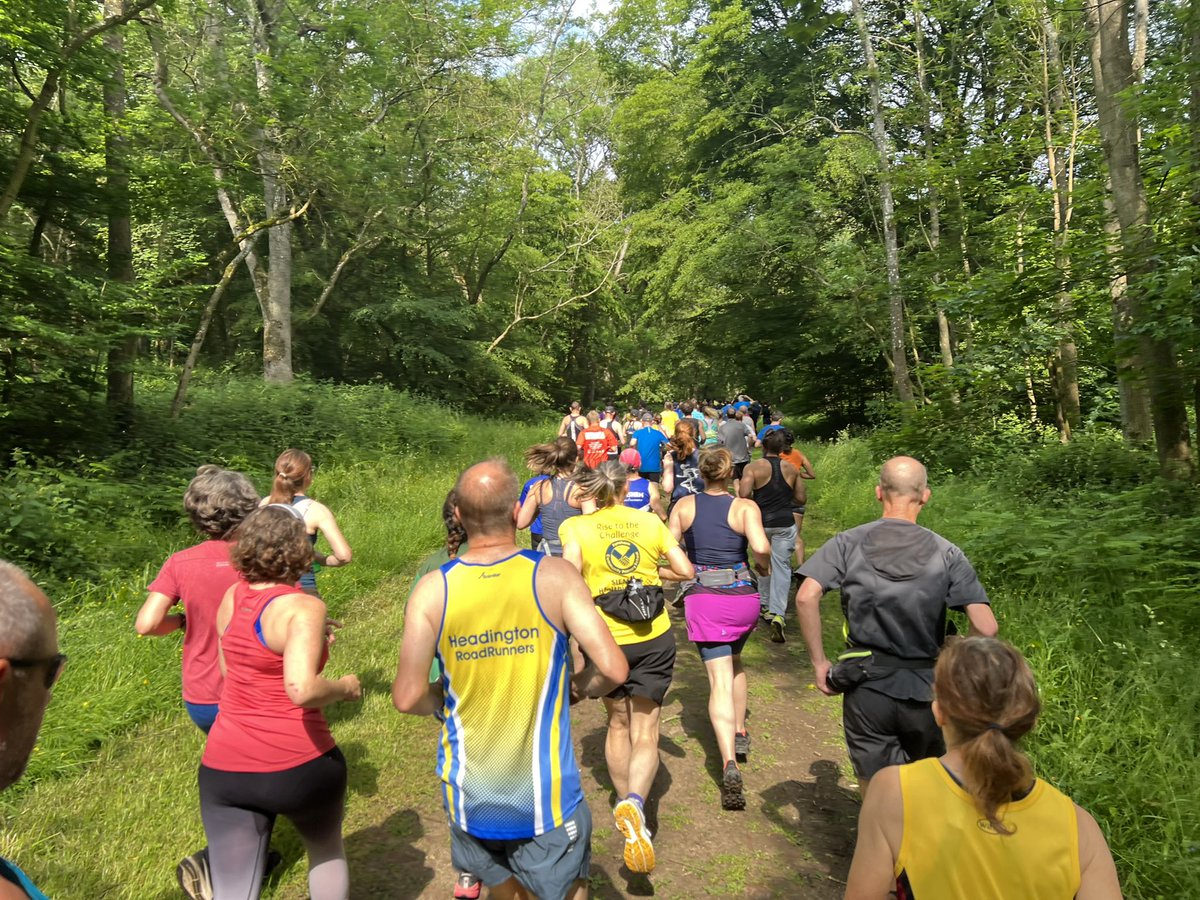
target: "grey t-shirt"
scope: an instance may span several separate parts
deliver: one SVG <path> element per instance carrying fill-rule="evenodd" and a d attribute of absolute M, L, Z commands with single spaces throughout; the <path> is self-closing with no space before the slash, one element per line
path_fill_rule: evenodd
<path fill-rule="evenodd" d="M 817 580 L 825 591 L 840 590 L 842 609 L 848 625 L 848 639 L 851 646 L 875 649 L 904 659 L 931 659 L 937 657 L 944 639 L 947 609 L 961 609 L 971 604 L 990 602 L 970 562 L 958 547 L 928 529 L 906 520 L 883 518 L 840 533 L 823 545 L 800 569 L 800 575 Z M 879 667 L 864 686 L 896 699 L 932 700 L 932 669 L 887 669 Z"/>
<path fill-rule="evenodd" d="M 730 419 L 721 423 L 718 429 L 719 444 L 730 452 L 733 463 L 744 463 L 750 461 L 750 453 L 748 441 L 749 436 L 743 422 L 735 419 Z"/>

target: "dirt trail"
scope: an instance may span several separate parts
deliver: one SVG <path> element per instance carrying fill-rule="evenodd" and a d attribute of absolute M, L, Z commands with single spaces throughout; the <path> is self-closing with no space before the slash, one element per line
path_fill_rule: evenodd
<path fill-rule="evenodd" d="M 671 610 L 679 649 L 674 682 L 664 707 L 660 747 L 662 764 L 646 808 L 659 863 L 650 877 L 630 874 L 621 863 L 622 840 L 609 813 L 612 797 L 603 757 L 604 717 L 600 702 L 583 702 L 574 709 L 573 726 L 587 796 L 595 822 L 592 864 L 592 897 L 800 897 L 818 900 L 841 897 L 852 848 L 858 796 L 843 775 L 845 757 L 838 717 L 841 705 L 815 692 L 800 637 L 793 627 L 784 646 L 770 643 L 763 628 L 752 637 L 744 653 L 750 688 L 748 727 L 753 741 L 749 762 L 743 767 L 747 790 L 747 808 L 740 812 L 721 811 L 717 786 L 721 766 L 707 716 L 708 679 L 693 647 L 687 642 L 680 611 Z M 453 876 L 444 814 L 438 801 L 432 771 L 435 738 L 431 729 L 428 765 L 396 767 L 415 771 L 374 772 L 346 826 L 354 898 L 449 898 Z M 399 796 L 422 799 L 413 808 L 385 811 L 389 799 Z"/>

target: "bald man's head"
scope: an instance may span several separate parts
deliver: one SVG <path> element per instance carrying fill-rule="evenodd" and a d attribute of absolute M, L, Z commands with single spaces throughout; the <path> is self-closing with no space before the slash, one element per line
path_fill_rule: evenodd
<path fill-rule="evenodd" d="M 897 456 L 885 462 L 880 471 L 879 486 L 882 500 L 909 500 L 920 503 L 925 503 L 928 487 L 926 470 L 923 464 L 909 456 Z"/>
<path fill-rule="evenodd" d="M 506 461 L 500 458 L 493 458 L 472 466 L 462 473 L 456 485 L 458 517 L 471 541 L 476 535 L 504 534 L 515 529 L 514 511 L 519 495 L 519 483 Z"/>
<path fill-rule="evenodd" d="M 50 696 L 50 687 L 59 668 L 55 613 L 45 594 L 18 568 L 0 560 L 0 791 L 8 787 L 22 776 L 34 746 Z"/>

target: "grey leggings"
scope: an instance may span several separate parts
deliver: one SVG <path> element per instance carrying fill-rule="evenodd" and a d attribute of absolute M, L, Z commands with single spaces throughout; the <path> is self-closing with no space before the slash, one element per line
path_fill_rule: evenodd
<path fill-rule="evenodd" d="M 316 759 L 284 771 L 264 773 L 228 772 L 200 766 L 199 785 L 202 818 L 209 845 L 209 856 L 215 900 L 258 900 L 268 843 L 275 815 L 283 815 L 293 823 L 303 842 L 309 859 L 309 889 L 312 900 L 347 900 L 350 883 L 341 832 L 347 783 L 347 770 L 344 755 L 337 747 Z"/>

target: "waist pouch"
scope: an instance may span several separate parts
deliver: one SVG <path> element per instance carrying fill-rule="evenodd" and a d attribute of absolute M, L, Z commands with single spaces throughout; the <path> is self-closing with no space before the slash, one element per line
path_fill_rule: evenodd
<path fill-rule="evenodd" d="M 662 587 L 646 585 L 638 579 L 631 579 L 624 588 L 604 593 L 595 598 L 596 605 L 612 618 L 631 623 L 650 622 L 661 614 L 666 604 Z"/>
<path fill-rule="evenodd" d="M 912 670 L 928 670 L 934 667 L 936 659 L 909 659 L 898 657 L 879 651 L 860 648 L 852 648 L 839 656 L 838 660 L 828 671 L 826 681 L 829 688 L 838 693 L 844 693 L 881 674 L 888 670 L 907 669 Z"/>
<path fill-rule="evenodd" d="M 748 575 L 745 565 L 737 568 L 718 568 L 699 570 L 696 574 L 696 583 L 706 587 L 729 587 L 740 581 L 748 581 Z"/>

